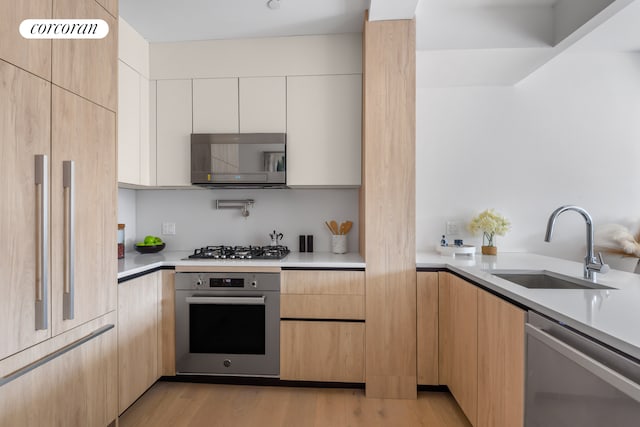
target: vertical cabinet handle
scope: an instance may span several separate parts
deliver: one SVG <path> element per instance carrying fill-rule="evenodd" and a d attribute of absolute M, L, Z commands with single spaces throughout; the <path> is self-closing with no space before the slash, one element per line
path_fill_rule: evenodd
<path fill-rule="evenodd" d="M 74 283 L 75 269 L 75 217 L 74 182 L 74 161 L 63 161 L 63 168 L 64 213 L 64 278 L 63 301 L 63 320 L 70 320 L 74 318 L 74 291 L 75 287 Z"/>
<path fill-rule="evenodd" d="M 34 177 L 36 194 L 36 242 L 35 309 L 35 330 L 44 330 L 48 329 L 48 248 L 49 244 L 48 239 L 49 234 L 48 229 L 48 209 L 49 205 L 48 196 L 49 189 L 48 180 L 48 163 L 46 155 L 35 155 L 35 173 Z"/>

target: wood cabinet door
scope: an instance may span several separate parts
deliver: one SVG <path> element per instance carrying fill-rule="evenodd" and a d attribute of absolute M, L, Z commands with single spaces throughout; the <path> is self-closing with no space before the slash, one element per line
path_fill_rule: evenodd
<path fill-rule="evenodd" d="M 159 376 L 176 376 L 175 349 L 175 270 L 162 270 L 160 279 L 161 283 L 159 286 L 158 323 L 158 364 Z"/>
<path fill-rule="evenodd" d="M 522 426 L 524 422 L 525 328 L 526 315 L 525 311 L 485 291 L 478 291 L 478 427 L 513 427 Z"/>
<path fill-rule="evenodd" d="M 160 273 L 156 272 L 120 284 L 118 292 L 118 341 L 119 413 L 123 412 L 159 378 L 158 367 L 158 280 Z"/>
<path fill-rule="evenodd" d="M 308 319 L 342 319 L 365 320 L 365 284 L 363 271 L 338 271 L 290 270 L 281 272 L 281 318 Z"/>
<path fill-rule="evenodd" d="M 286 77 L 248 77 L 250 78 L 239 78 L 239 108 L 240 112 L 239 116 L 240 128 L 240 133 L 286 132 Z"/>
<path fill-rule="evenodd" d="M 36 185 L 35 155 L 46 155 L 50 166 L 50 110 L 51 88 L 49 83 L 5 62 L 0 60 L 0 234 L 3 242 L 0 246 L 0 274 L 2 278 L 0 285 L 0 359 L 40 342 L 50 336 L 50 321 L 48 330 L 36 330 L 36 289 L 40 286 L 50 295 L 49 281 L 40 283 L 38 277 L 37 258 L 40 247 L 45 241 L 38 238 L 40 220 L 43 210 L 49 212 L 48 204 L 40 206 L 39 195 L 49 191 L 48 185 Z M 50 304 L 45 304 L 48 313 Z M 45 319 L 50 320 L 50 312 Z"/>
<path fill-rule="evenodd" d="M 361 322 L 286 321 L 280 321 L 280 378 L 284 380 L 351 382 L 359 383 L 364 382 L 364 374 L 365 324 Z"/>
<path fill-rule="evenodd" d="M 446 384 L 472 425 L 476 425 L 477 415 L 478 387 L 478 330 L 477 325 L 478 301 L 478 288 L 449 273 L 439 273 L 439 379 L 441 384 Z"/>
<path fill-rule="evenodd" d="M 118 20 L 94 0 L 55 0 L 53 6 L 53 18 L 60 19 L 101 19 L 108 23 L 109 29 L 108 35 L 102 39 L 91 40 L 81 39 L 61 39 L 53 40 L 52 53 L 52 73 L 51 78 L 53 83 L 113 111 L 117 110 L 118 78 L 117 49 Z"/>
<path fill-rule="evenodd" d="M 434 385 L 439 384 L 438 375 L 438 272 L 417 272 L 417 366 L 418 384 L 425 385 Z"/>
<path fill-rule="evenodd" d="M 157 186 L 189 186 L 191 182 L 190 169 L 190 135 L 192 131 L 192 80 L 164 80 L 157 82 L 157 90 L 156 94 L 157 104 L 157 166 Z"/>
<path fill-rule="evenodd" d="M 333 75 L 329 76 L 296 76 L 287 78 L 287 186 L 337 186 L 356 187 L 361 185 L 361 139 L 362 117 L 362 84 L 360 75 Z"/>
<path fill-rule="evenodd" d="M 0 58 L 4 60 L 39 76 L 46 80 L 51 80 L 51 40 L 24 39 L 19 31 L 19 25 L 24 19 L 45 18 L 51 18 L 52 0 L 40 0 L 16 1 L 4 0 L 0 5 Z"/>
<path fill-rule="evenodd" d="M 105 427 L 115 422 L 117 416 L 116 395 L 117 362 L 116 329 L 112 328 L 37 368 L 0 387 L 0 426 L 7 427 L 75 426 L 92 427 Z"/>
<path fill-rule="evenodd" d="M 117 276 L 116 233 L 117 228 L 116 161 L 116 132 L 115 113 L 54 85 L 52 99 L 51 227 L 51 252 L 53 333 L 57 334 L 116 309 Z M 66 191 L 63 177 L 65 161 L 74 161 L 74 175 L 72 189 Z M 64 298 L 72 298 L 74 311 L 73 319 L 63 319 Z M 67 220 L 74 225 L 73 237 L 68 233 L 69 227 L 65 225 Z M 74 204 L 70 206 L 68 194 L 73 193 Z M 73 276 L 73 299 L 69 288 Z M 69 265 L 71 259 L 74 265 Z"/>

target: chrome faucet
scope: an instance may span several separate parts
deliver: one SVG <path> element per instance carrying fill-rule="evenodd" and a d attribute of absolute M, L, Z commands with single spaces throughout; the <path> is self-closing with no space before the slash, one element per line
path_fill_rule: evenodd
<path fill-rule="evenodd" d="M 594 279 L 594 272 L 607 273 L 610 268 L 607 264 L 605 264 L 601 253 L 598 254 L 598 258 L 595 257 L 594 252 L 594 242 L 593 221 L 589 213 L 581 207 L 569 205 L 565 205 L 558 208 L 550 215 L 547 226 L 545 237 L 545 242 L 550 242 L 553 232 L 556 220 L 559 215 L 566 211 L 575 211 L 582 215 L 586 223 L 586 239 L 587 253 L 584 262 L 584 279 Z"/>

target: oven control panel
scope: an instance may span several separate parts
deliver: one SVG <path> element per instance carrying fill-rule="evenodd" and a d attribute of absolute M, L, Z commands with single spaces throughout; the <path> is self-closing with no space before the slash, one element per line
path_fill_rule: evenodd
<path fill-rule="evenodd" d="M 218 290 L 254 290 L 258 289 L 263 290 L 280 290 L 280 278 L 278 273 L 176 273 L 176 290 Z"/>

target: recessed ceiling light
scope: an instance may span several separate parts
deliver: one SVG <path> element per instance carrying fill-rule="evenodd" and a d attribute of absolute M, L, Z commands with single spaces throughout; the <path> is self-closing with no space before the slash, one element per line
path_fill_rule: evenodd
<path fill-rule="evenodd" d="M 268 0 L 267 3 L 267 7 L 273 10 L 279 9 L 280 7 L 280 0 Z"/>

